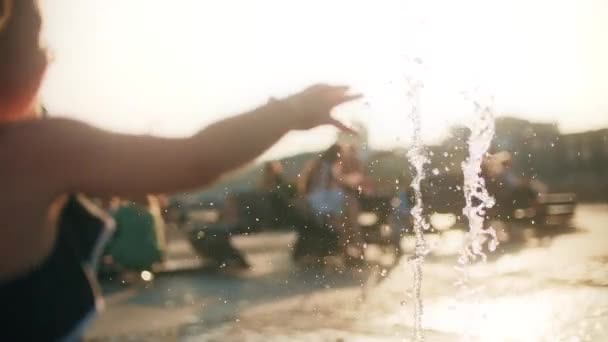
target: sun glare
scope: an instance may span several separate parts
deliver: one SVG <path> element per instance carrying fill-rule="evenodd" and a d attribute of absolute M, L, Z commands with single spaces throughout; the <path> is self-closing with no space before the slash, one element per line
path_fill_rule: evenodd
<path fill-rule="evenodd" d="M 567 3 L 554 4 L 550 16 L 544 9 L 548 2 L 541 0 L 532 3 L 470 0 L 455 2 L 439 1 L 331 1 L 284 2 L 275 0 L 255 1 L 185 1 L 169 6 L 167 1 L 102 1 L 48 0 L 43 3 L 46 19 L 46 39 L 56 57 L 43 90 L 43 99 L 51 110 L 117 130 L 168 135 L 190 134 L 202 125 L 263 103 L 269 96 L 284 96 L 314 82 L 347 83 L 366 94 L 366 100 L 342 109 L 338 115 L 349 120 L 362 121 L 369 126 L 371 143 L 379 147 L 399 145 L 404 137 L 406 104 L 404 79 L 409 73 L 407 59 L 422 58 L 426 69 L 422 108 L 424 136 L 432 141 L 441 138 L 448 126 L 463 119 L 472 110 L 459 93 L 481 85 L 496 97 L 497 111 L 563 123 L 575 126 L 571 113 L 578 108 L 596 108 L 588 114 L 596 122 L 602 117 L 591 113 L 608 109 L 608 103 L 594 90 L 602 87 L 595 79 L 599 70 L 585 70 L 584 66 L 606 54 L 587 33 L 598 29 L 582 23 L 594 18 L 590 9 Z M 322 130 L 305 138 L 291 136 L 287 141 L 312 148 L 331 141 L 331 134 Z M 536 17 L 542 13 L 544 25 L 539 27 Z M 284 143 L 277 148 L 285 152 L 290 148 Z M 563 23 L 582 24 L 569 27 Z"/>

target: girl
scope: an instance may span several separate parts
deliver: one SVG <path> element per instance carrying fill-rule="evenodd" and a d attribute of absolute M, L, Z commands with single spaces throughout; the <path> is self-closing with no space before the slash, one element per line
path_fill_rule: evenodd
<path fill-rule="evenodd" d="M 359 97 L 347 94 L 348 87 L 317 85 L 282 100 L 274 100 L 249 112 L 220 121 L 187 138 L 174 139 L 111 133 L 74 120 L 52 118 L 37 121 L 36 99 L 47 65 L 47 54 L 39 44 L 40 38 L 41 17 L 35 0 L 0 0 L 0 187 L 3 193 L 0 203 L 1 232 L 0 247 L 0 301 L 3 305 L 0 334 L 1 341 L 77 339 L 83 330 L 78 330 L 83 316 L 76 315 L 60 326 L 52 324 L 52 319 L 73 307 L 79 308 L 73 312 L 93 312 L 99 302 L 71 300 L 64 289 L 79 281 L 78 291 L 94 293 L 93 287 L 82 282 L 89 277 L 82 268 L 79 258 L 56 258 L 55 254 L 69 255 L 65 249 L 75 248 L 74 243 L 62 244 L 57 223 L 69 194 L 81 192 L 105 198 L 113 196 L 136 198 L 149 193 L 171 193 L 207 185 L 224 173 L 251 161 L 292 130 L 304 130 L 327 124 L 346 129 L 344 125 L 332 118 L 329 114 L 334 107 Z M 55 279 L 57 272 L 80 276 L 66 277 L 60 282 Z"/>

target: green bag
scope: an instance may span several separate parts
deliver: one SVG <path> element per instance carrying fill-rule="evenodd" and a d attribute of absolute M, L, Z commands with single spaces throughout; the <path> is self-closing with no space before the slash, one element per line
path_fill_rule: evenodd
<path fill-rule="evenodd" d="M 125 268 L 135 270 L 141 270 L 148 269 L 155 263 L 161 261 L 162 257 L 162 253 L 156 233 L 155 220 L 152 214 L 143 207 L 130 203 L 121 206 L 114 215 L 116 226 L 116 231 L 113 239 L 108 247 L 108 251 L 115 263 Z"/>

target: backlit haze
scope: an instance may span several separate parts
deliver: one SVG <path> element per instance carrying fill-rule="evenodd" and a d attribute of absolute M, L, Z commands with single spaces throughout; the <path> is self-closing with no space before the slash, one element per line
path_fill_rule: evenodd
<path fill-rule="evenodd" d="M 315 82 L 346 83 L 367 96 L 365 100 L 342 107 L 336 115 L 348 121 L 359 120 L 368 126 L 372 146 L 382 148 L 403 145 L 407 130 L 405 76 L 410 74 L 411 58 L 423 59 L 422 77 L 424 84 L 422 108 L 425 137 L 430 142 L 440 139 L 449 125 L 468 119 L 471 107 L 460 93 L 480 86 L 495 97 L 496 112 L 538 121 L 555 122 L 566 132 L 608 127 L 608 0 L 555 0 L 375 1 L 296 1 L 262 0 L 257 1 L 137 0 L 42 0 L 45 17 L 45 41 L 55 58 L 41 94 L 51 113 L 77 118 L 116 131 L 174 136 L 191 134 L 208 123 L 262 104 L 271 96 L 284 96 Z M 333 128 L 321 128 L 310 134 L 292 133 L 266 156 L 277 156 L 320 148 L 332 142 Z"/>

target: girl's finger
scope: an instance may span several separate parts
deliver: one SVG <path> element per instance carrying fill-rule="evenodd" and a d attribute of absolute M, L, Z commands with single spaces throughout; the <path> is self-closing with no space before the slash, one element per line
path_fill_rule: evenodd
<path fill-rule="evenodd" d="M 358 132 L 347 126 L 338 120 L 335 119 L 331 117 L 328 120 L 328 124 L 332 125 L 340 130 L 354 135 L 358 135 Z"/>

